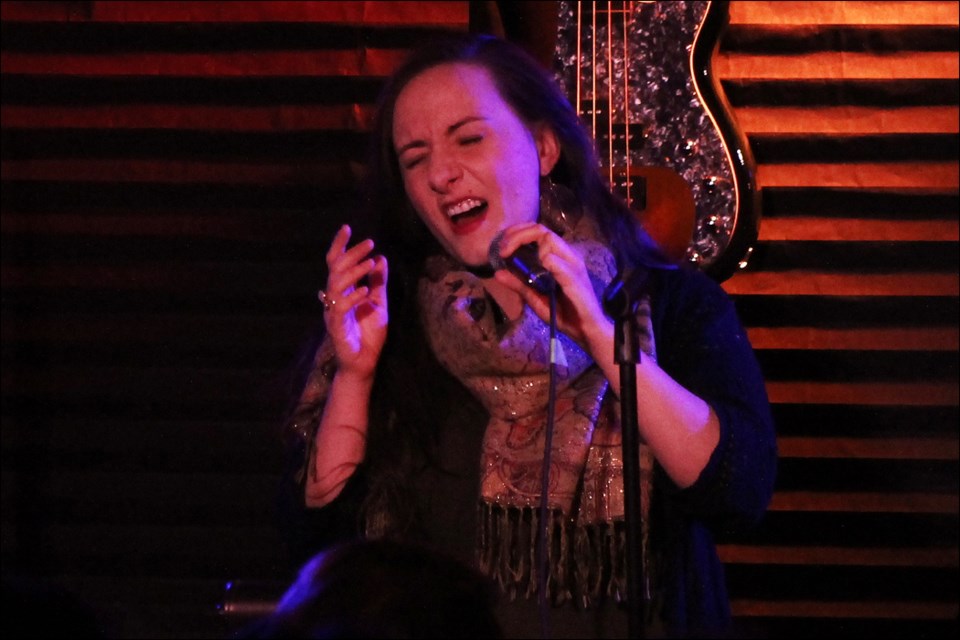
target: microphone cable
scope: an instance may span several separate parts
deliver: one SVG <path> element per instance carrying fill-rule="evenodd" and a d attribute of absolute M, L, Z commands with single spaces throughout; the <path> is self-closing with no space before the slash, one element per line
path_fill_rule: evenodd
<path fill-rule="evenodd" d="M 536 545 L 537 565 L 538 599 L 540 616 L 541 636 L 544 640 L 550 639 L 549 618 L 549 600 L 547 596 L 549 559 L 551 550 L 548 548 L 547 539 L 548 526 L 552 526 L 552 516 L 548 502 L 549 487 L 555 414 L 558 358 L 561 347 L 557 338 L 556 287 L 551 287 L 548 293 L 550 314 L 549 380 L 543 463 L 542 465 L 537 546 Z"/>

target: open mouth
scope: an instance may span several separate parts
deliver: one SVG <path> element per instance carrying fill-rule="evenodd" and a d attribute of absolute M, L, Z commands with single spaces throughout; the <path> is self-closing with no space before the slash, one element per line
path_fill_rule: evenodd
<path fill-rule="evenodd" d="M 488 203 L 477 199 L 470 198 L 462 201 L 448 208 L 446 212 L 449 219 L 455 228 L 461 228 L 465 225 L 468 225 L 480 218 L 485 214 L 488 208 Z"/>

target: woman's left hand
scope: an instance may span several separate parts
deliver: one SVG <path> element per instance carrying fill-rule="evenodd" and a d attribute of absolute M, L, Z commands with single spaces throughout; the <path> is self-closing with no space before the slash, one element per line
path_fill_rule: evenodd
<path fill-rule="evenodd" d="M 590 279 L 583 257 L 558 235 L 539 223 L 522 223 L 506 228 L 500 242 L 500 251 L 503 256 L 509 256 L 520 246 L 530 243 L 536 243 L 538 257 L 543 267 L 553 275 L 557 284 L 557 328 L 596 358 L 598 349 L 605 346 L 613 330 L 613 323 L 605 316 Z M 550 316 L 549 297 L 536 291 L 512 273 L 504 269 L 496 272 L 494 277 L 500 283 L 519 294 L 526 304 L 544 321 L 549 322 Z"/>

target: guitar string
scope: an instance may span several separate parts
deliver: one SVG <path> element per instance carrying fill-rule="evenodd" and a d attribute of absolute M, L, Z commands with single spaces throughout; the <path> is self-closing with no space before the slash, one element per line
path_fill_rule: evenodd
<path fill-rule="evenodd" d="M 632 197 L 631 193 L 632 183 L 630 149 L 630 108 L 628 76 L 628 33 L 627 24 L 630 16 L 632 1 L 623 2 L 622 27 L 622 36 L 623 40 L 622 55 L 623 92 L 624 122 L 625 188 L 625 195 L 628 206 L 632 206 Z"/>
<path fill-rule="evenodd" d="M 580 66 L 582 62 L 582 37 L 583 33 L 582 18 L 582 2 L 576 2 L 577 12 L 576 61 L 575 63 L 576 111 L 578 115 L 582 114 L 581 99 L 581 75 Z"/>
<path fill-rule="evenodd" d="M 598 111 L 596 87 L 597 83 L 596 60 L 597 56 L 596 49 L 596 12 L 595 7 L 591 14 L 592 29 L 591 46 L 591 77 L 592 87 L 591 91 L 592 109 L 592 134 L 596 140 L 597 128 L 597 111 Z"/>
<path fill-rule="evenodd" d="M 608 141 L 607 145 L 608 157 L 608 175 L 611 188 L 615 189 L 614 165 L 614 146 L 615 142 L 613 136 L 613 110 L 614 100 L 613 96 L 614 86 L 613 35 L 613 0 L 608 0 L 607 7 L 607 100 L 607 131 Z"/>

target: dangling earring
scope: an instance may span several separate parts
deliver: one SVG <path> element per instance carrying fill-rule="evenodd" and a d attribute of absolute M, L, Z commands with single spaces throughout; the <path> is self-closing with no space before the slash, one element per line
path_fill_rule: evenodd
<path fill-rule="evenodd" d="M 563 236 L 575 226 L 581 214 L 581 209 L 573 193 L 568 187 L 553 182 L 548 175 L 540 178 L 540 198 L 539 221 L 557 234 Z"/>

